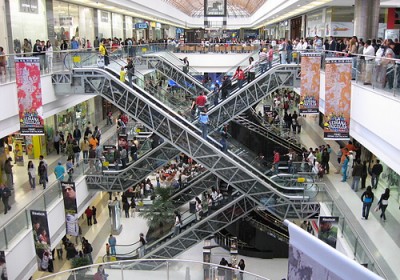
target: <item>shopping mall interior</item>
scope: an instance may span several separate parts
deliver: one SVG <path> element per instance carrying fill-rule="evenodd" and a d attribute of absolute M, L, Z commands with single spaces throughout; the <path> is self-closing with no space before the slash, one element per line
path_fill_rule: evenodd
<path fill-rule="evenodd" d="M 400 0 L 197 0 L 98 0 L 0 0 L 0 97 L 5 103 L 0 102 L 0 279 L 131 279 L 138 277 L 159 279 L 399 279 L 400 167 L 399 121 L 385 118 L 400 110 Z"/>

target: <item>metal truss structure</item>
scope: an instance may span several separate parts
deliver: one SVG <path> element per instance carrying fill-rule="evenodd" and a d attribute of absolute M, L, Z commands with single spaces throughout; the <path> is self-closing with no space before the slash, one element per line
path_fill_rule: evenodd
<path fill-rule="evenodd" d="M 200 92 L 205 92 L 206 94 L 209 90 L 204 87 L 203 86 L 200 81 L 199 81 L 190 75 L 186 74 L 180 69 L 175 65 L 170 62 L 165 58 L 161 56 L 152 55 L 145 55 L 149 68 L 153 68 L 160 72 L 167 77 L 175 82 L 183 89 L 193 96 L 198 96 Z"/>
<path fill-rule="evenodd" d="M 300 146 L 278 135 L 274 132 L 274 130 L 259 125 L 244 117 L 240 116 L 236 116 L 233 120 L 234 122 L 239 124 L 256 133 L 266 138 L 283 147 L 285 147 L 289 149 L 293 149 L 295 151 L 299 154 L 301 154 L 302 150 Z"/>
<path fill-rule="evenodd" d="M 216 185 L 217 177 L 210 172 L 207 171 L 200 176 L 189 182 L 187 186 L 180 191 L 174 194 L 170 199 L 173 200 L 174 204 L 178 206 L 182 205 L 189 201 L 193 200 L 196 197 L 201 194 L 206 190 Z"/>
<path fill-rule="evenodd" d="M 300 77 L 300 66 L 293 64 L 284 64 L 275 66 L 269 71 L 259 76 L 249 84 L 231 94 L 228 98 L 211 109 L 208 113 L 210 122 L 209 125 L 209 130 L 213 131 L 219 128 L 224 124 L 230 121 L 251 107 L 255 105 L 265 97 L 280 88 L 290 88 L 298 86 Z"/>
<path fill-rule="evenodd" d="M 198 129 L 165 106 L 149 96 L 142 90 L 137 87 L 135 91 L 110 75 L 105 70 L 94 68 L 88 69 L 74 69 L 72 83 L 69 93 L 84 94 L 99 94 L 127 113 L 133 118 L 142 122 L 148 129 L 152 130 L 177 149 L 187 154 L 224 181 L 231 185 L 259 205 L 263 206 L 269 211 L 282 219 L 291 218 L 302 219 L 305 214 L 307 216 L 311 214 L 303 211 L 303 203 L 309 202 L 307 198 L 301 197 L 292 197 L 278 191 L 274 183 L 255 170 L 248 164 L 232 159 L 230 155 L 223 153 L 216 147 L 201 137 Z M 281 68 L 275 69 L 280 74 L 273 74 L 275 70 L 263 75 L 248 86 L 255 87 L 255 91 L 260 91 L 250 97 L 251 92 L 243 89 L 230 98 L 229 106 L 233 106 L 235 114 L 240 114 L 245 108 L 242 102 L 250 106 L 256 101 L 254 97 L 261 98 L 261 90 L 265 87 L 254 82 L 263 80 L 268 82 L 268 88 L 277 87 L 279 82 L 288 83 L 293 82 L 294 74 L 286 73 Z M 222 105 L 225 109 L 215 108 L 221 112 L 219 120 L 234 118 L 233 114 L 226 112 L 226 107 Z M 272 78 L 264 80 L 268 76 Z M 248 103 L 250 99 L 254 101 Z"/>
<path fill-rule="evenodd" d="M 133 264 L 131 268 L 147 270 L 156 269 L 160 264 L 157 259 L 173 258 L 188 249 L 197 244 L 201 241 L 211 237 L 217 232 L 235 222 L 245 216 L 252 211 L 257 204 L 251 199 L 245 195 L 240 195 L 240 196 L 211 214 L 184 230 L 179 234 L 169 239 L 166 236 L 146 246 L 146 253 L 143 258 L 149 260 L 144 263 Z"/>
<path fill-rule="evenodd" d="M 150 173 L 167 163 L 170 159 L 179 154 L 179 150 L 167 143 L 165 143 L 157 147 L 141 157 L 138 161 L 131 163 L 128 167 L 121 171 L 116 170 L 103 172 L 100 174 L 87 174 L 86 179 L 88 187 L 92 189 L 96 189 L 104 191 L 123 192 L 129 188 L 135 186 L 140 182 L 147 178 Z"/>

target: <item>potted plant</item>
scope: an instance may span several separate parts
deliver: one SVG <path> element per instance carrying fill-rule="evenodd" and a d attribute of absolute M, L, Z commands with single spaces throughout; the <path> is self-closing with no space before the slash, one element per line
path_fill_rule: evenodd
<path fill-rule="evenodd" d="M 155 189 L 155 198 L 151 206 L 147 209 L 139 213 L 139 216 L 147 220 L 149 228 L 148 232 L 146 236 L 147 241 L 156 240 L 163 236 L 166 232 L 170 231 L 174 223 L 175 217 L 174 211 L 175 207 L 171 200 L 169 199 L 174 191 L 170 187 L 164 188 L 159 187 Z"/>

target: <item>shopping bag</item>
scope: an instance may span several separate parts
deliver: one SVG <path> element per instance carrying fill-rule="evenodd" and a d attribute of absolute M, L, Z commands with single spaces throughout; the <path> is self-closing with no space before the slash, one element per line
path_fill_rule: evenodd
<path fill-rule="evenodd" d="M 97 63 L 98 67 L 103 68 L 105 65 L 104 61 L 104 57 L 100 56 L 97 60 Z"/>

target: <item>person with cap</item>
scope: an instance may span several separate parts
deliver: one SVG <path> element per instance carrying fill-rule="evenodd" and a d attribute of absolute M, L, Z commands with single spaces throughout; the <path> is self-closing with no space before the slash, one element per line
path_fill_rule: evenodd
<path fill-rule="evenodd" d="M 261 52 L 259 54 L 259 62 L 258 62 L 260 66 L 260 70 L 261 74 L 265 72 L 266 72 L 267 68 L 268 57 L 267 50 L 266 48 L 263 48 Z"/>
<path fill-rule="evenodd" d="M 199 122 L 201 127 L 202 133 L 202 137 L 205 139 L 207 139 L 208 130 L 208 126 L 209 118 L 206 109 L 205 110 L 201 112 L 199 118 Z"/>
<path fill-rule="evenodd" d="M 64 166 L 63 166 L 61 161 L 58 161 L 58 163 L 56 167 L 54 169 L 54 173 L 56 177 L 56 179 L 60 181 L 60 182 L 64 180 L 65 169 Z"/>

